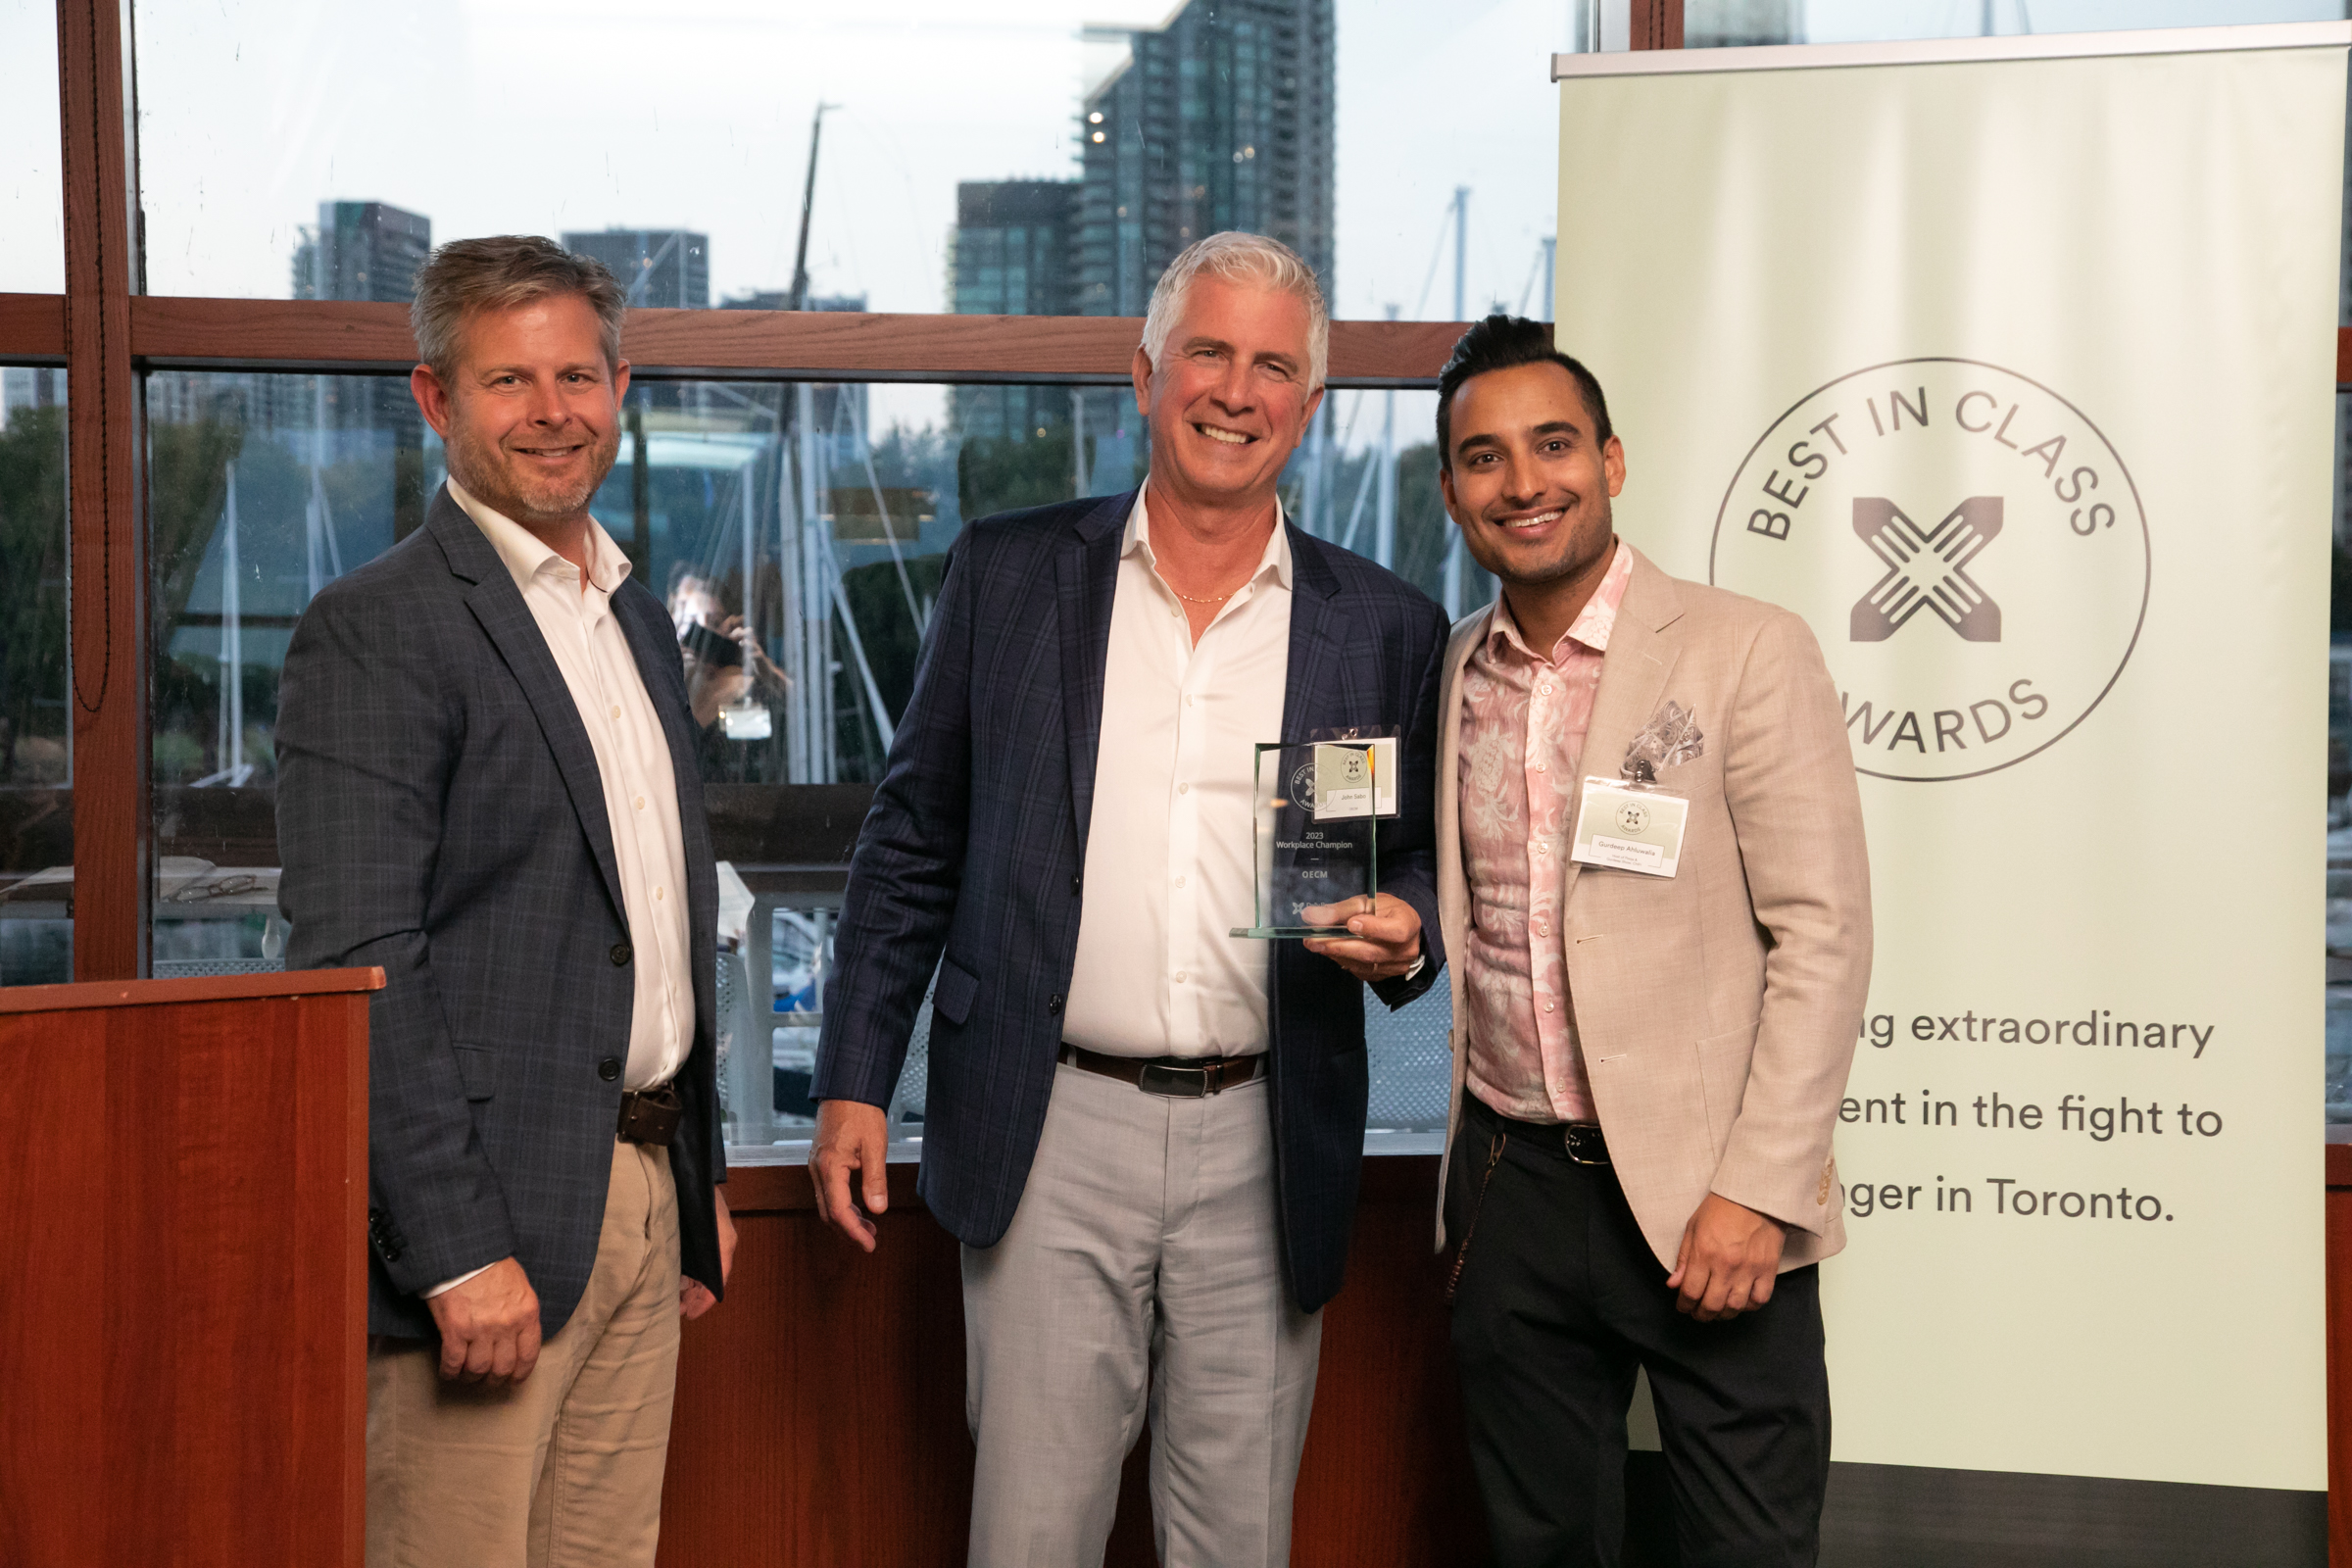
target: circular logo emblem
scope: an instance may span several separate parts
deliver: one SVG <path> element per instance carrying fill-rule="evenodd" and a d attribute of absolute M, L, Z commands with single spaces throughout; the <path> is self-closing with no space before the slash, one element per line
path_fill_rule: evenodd
<path fill-rule="evenodd" d="M 1296 767 L 1290 782 L 1292 800 L 1311 812 L 1316 803 L 1316 787 L 1314 766 L 1311 761 Z"/>
<path fill-rule="evenodd" d="M 2132 654 L 2146 611 L 2151 573 L 2146 516 L 2124 461 L 2082 411 L 2036 380 L 1979 361 L 1923 357 L 1853 371 L 1811 392 L 1764 432 L 1734 476 L 1716 519 L 1709 581 L 1794 611 L 1814 626 L 1839 696 L 1857 770 L 1886 779 L 1933 781 L 1977 777 L 2036 756 L 2077 727 L 2115 685 Z"/>
<path fill-rule="evenodd" d="M 1639 836 L 1644 831 L 1649 819 L 1649 809 L 1639 803 L 1627 803 L 1621 807 L 1616 815 L 1616 822 L 1621 831 L 1628 836 Z"/>

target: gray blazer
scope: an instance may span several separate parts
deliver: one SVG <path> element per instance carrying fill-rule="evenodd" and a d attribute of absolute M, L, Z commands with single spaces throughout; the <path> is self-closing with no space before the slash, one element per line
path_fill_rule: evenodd
<path fill-rule="evenodd" d="M 543 1331 L 552 1337 L 576 1307 L 597 1255 L 630 1031 L 634 965 L 605 802 L 587 732 L 536 623 L 496 550 L 443 489 L 418 531 L 320 592 L 299 620 L 283 667 L 277 733 L 280 906 L 291 926 L 289 968 L 380 964 L 388 982 L 370 1001 L 370 1333 L 431 1339 L 436 1333 L 418 1291 L 513 1254 L 540 1296 Z M 714 1068 L 715 871 L 679 656 L 668 617 L 655 595 L 632 577 L 612 603 L 666 732 L 677 788 L 687 869 L 696 1027 L 691 1054 L 675 1084 L 686 1108 L 670 1153 L 679 1199 L 683 1272 L 717 1292 L 720 1282 L 711 1187 L 724 1177 Z"/>

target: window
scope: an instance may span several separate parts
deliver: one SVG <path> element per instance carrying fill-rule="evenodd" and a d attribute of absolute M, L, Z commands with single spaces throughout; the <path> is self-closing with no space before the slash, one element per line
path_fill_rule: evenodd
<path fill-rule="evenodd" d="M 54 983 L 72 980 L 73 848 L 72 729 L 67 606 L 66 387 L 63 369 L 0 367 L 0 985 Z"/>
<path fill-rule="evenodd" d="M 916 655 L 950 544 L 967 517 L 1138 483 L 1145 446 L 1124 389 L 1055 385 L 916 386 L 645 379 L 631 387 L 618 462 L 591 507 L 672 611 L 687 664 L 717 852 L 750 906 L 724 977 L 731 1113 L 744 1139 L 765 1143 L 807 1123 L 806 1090 L 844 865 L 912 683 Z M 159 370 L 146 377 L 155 671 L 152 702 L 157 974 L 218 973 L 278 966 L 286 934 L 275 913 L 274 728 L 279 669 L 297 617 L 319 588 L 419 526 L 444 474 L 440 444 L 416 414 L 404 377 Z M 1371 554 L 1385 546 L 1401 568 L 1443 589 L 1447 536 L 1436 494 L 1429 393 L 1340 392 L 1336 440 L 1295 460 L 1289 501 L 1308 527 Z M 1446 1002 L 1443 992 L 1376 1038 L 1394 1069 L 1375 1091 L 1397 1126 L 1443 1122 Z M 758 1104 L 759 1071 L 732 1042 L 757 1037 L 757 1019 L 769 1018 L 773 1108 Z M 920 1119 L 919 1054 L 901 1110 Z M 1047 408 L 1070 411 L 1041 432 L 1028 421 Z"/>

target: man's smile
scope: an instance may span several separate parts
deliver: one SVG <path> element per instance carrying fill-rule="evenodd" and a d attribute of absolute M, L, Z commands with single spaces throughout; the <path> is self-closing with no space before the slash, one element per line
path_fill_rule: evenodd
<path fill-rule="evenodd" d="M 1253 443 L 1259 438 L 1250 434 L 1200 421 L 1193 421 L 1193 427 L 1204 436 L 1219 443 L 1240 446 Z"/>
<path fill-rule="evenodd" d="M 1507 536 L 1531 538 L 1545 534 L 1565 519 L 1570 509 L 1567 505 L 1555 504 L 1540 510 L 1519 510 L 1489 514 L 1484 520 L 1488 527 Z"/>

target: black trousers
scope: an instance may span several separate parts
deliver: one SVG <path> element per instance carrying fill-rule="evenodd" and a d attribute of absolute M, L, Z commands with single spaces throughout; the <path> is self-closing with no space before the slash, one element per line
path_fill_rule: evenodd
<path fill-rule="evenodd" d="M 1830 1446 L 1830 1409 L 1816 1268 L 1783 1273 L 1769 1304 L 1725 1322 L 1700 1323 L 1680 1313 L 1610 1167 L 1572 1163 L 1555 1140 L 1548 1151 L 1469 1096 L 1447 1181 L 1448 1237 L 1461 1249 L 1450 1331 L 1461 1381 L 1469 1444 L 1499 1568 L 1617 1568 L 1625 1533 L 1626 1415 L 1640 1368 L 1648 1372 L 1673 1502 L 1673 1533 L 1684 1568 L 1779 1568 L 1816 1563 Z"/>

